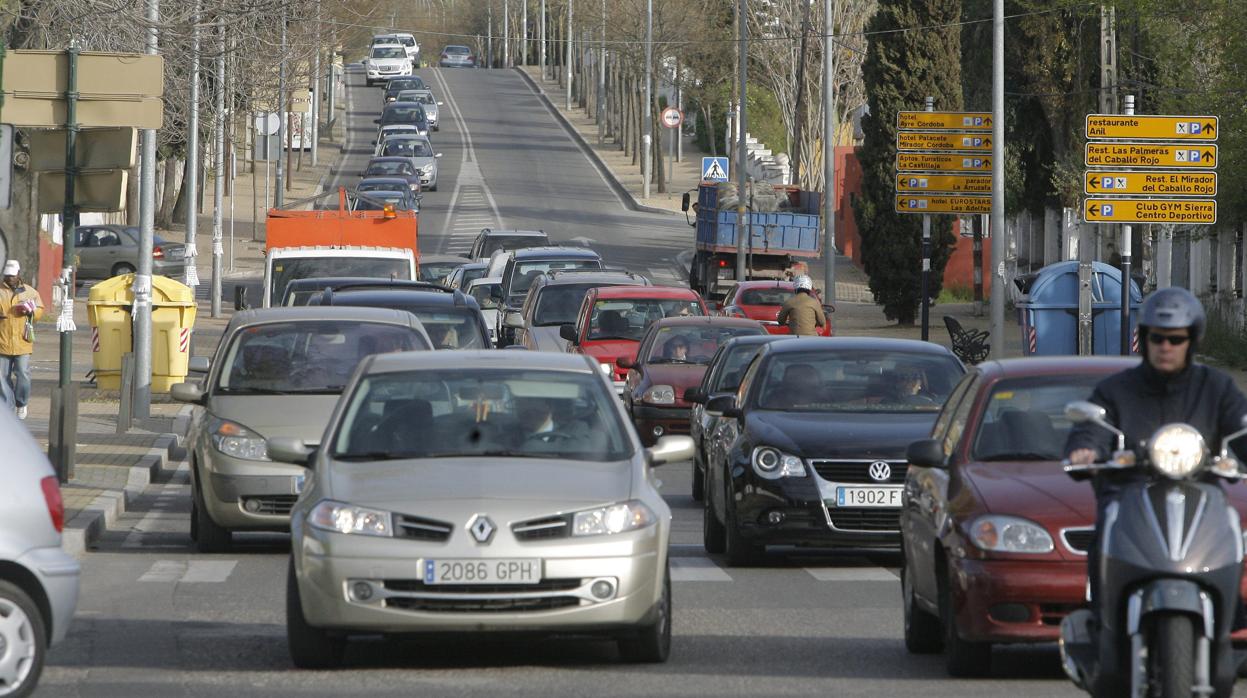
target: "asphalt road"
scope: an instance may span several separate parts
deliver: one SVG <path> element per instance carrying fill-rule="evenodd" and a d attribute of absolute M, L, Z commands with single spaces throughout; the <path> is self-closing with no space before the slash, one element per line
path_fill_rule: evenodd
<path fill-rule="evenodd" d="M 941 658 L 908 656 L 901 640 L 900 591 L 893 554 L 820 555 L 777 550 L 765 567 L 734 569 L 701 550 L 701 508 L 690 497 L 690 464 L 662 468 L 662 489 L 673 510 L 674 641 L 671 660 L 665 665 L 620 664 L 613 643 L 555 639 L 541 642 L 363 640 L 352 644 L 346 667 L 332 672 L 304 672 L 292 668 L 285 641 L 284 582 L 289 550 L 288 536 L 248 533 L 228 555 L 194 554 L 189 537 L 189 489 L 184 468 L 152 486 L 83 561 L 83 589 L 70 638 L 52 652 L 38 696 L 377 696 L 423 694 L 439 696 L 557 695 L 874 696 L 1078 696 L 1061 672 L 1054 646 L 999 649 L 992 679 L 957 682 L 946 677 Z M 439 191 L 427 193 L 420 221 L 423 253 L 458 251 L 485 225 L 546 229 L 556 240 L 589 239 L 608 261 L 665 278 L 675 254 L 691 245 L 691 231 L 680 218 L 626 211 L 592 166 L 517 74 L 501 71 L 422 71 L 443 102 L 442 130 L 434 134 L 435 148 L 444 153 Z M 339 171 L 349 185 L 366 159 L 380 100 L 379 88 L 364 88 L 360 73 L 350 72 L 349 152 Z"/>

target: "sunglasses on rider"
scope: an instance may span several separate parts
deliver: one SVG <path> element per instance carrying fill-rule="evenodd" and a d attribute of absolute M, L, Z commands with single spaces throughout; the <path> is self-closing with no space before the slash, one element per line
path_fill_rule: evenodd
<path fill-rule="evenodd" d="M 1157 346 L 1166 342 L 1173 346 L 1179 346 L 1189 341 L 1190 335 L 1166 335 L 1158 333 L 1148 333 L 1148 342 Z"/>

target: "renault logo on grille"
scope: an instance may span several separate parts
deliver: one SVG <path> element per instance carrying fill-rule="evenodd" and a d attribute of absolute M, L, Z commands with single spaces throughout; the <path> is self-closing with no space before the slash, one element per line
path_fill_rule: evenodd
<path fill-rule="evenodd" d="M 885 482 L 891 479 L 891 467 L 887 462 L 881 461 L 876 461 L 870 464 L 868 472 L 872 479 L 879 482 Z"/>
<path fill-rule="evenodd" d="M 474 539 L 479 543 L 485 544 L 490 541 L 496 529 L 494 524 L 486 515 L 476 515 L 469 521 L 468 530 Z"/>

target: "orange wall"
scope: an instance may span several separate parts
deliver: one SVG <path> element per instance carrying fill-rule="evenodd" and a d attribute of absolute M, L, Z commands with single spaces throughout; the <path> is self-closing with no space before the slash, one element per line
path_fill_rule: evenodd
<path fill-rule="evenodd" d="M 45 316 L 53 312 L 47 307 L 51 304 L 53 288 L 60 274 L 63 256 L 63 247 L 52 242 L 47 234 L 40 232 L 39 237 L 38 268 L 35 280 L 36 287 L 45 304 Z"/>

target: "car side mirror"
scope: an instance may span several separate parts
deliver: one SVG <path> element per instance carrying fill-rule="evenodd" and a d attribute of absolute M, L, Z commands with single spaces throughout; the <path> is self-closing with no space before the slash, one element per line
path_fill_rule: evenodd
<path fill-rule="evenodd" d="M 509 311 L 504 315 L 503 322 L 504 326 L 514 329 L 524 329 L 525 325 L 523 317 L 521 313 L 517 311 Z"/>
<path fill-rule="evenodd" d="M 235 311 L 240 311 L 249 309 L 251 307 L 247 298 L 247 287 L 240 285 L 235 285 L 234 290 L 234 307 Z"/>
<path fill-rule="evenodd" d="M 698 387 L 690 387 L 685 390 L 683 394 L 683 400 L 690 403 L 701 404 L 707 401 L 705 392 Z"/>
<path fill-rule="evenodd" d="M 205 403 L 205 393 L 198 383 L 183 382 L 181 383 L 173 384 L 170 388 L 171 397 L 180 402 L 202 405 Z"/>
<path fill-rule="evenodd" d="M 707 412 L 714 412 L 723 414 L 726 416 L 739 416 L 740 412 L 736 407 L 735 395 L 723 395 L 708 399 L 705 403 L 705 408 Z M 738 413 L 734 415 L 728 415 L 729 410 Z"/>
<path fill-rule="evenodd" d="M 636 364 L 633 358 L 624 356 L 617 358 L 615 364 L 622 369 L 630 369 L 635 368 Z"/>
<path fill-rule="evenodd" d="M 308 467 L 316 450 L 309 446 L 301 439 L 289 437 L 273 437 L 266 440 L 267 451 L 269 458 L 276 462 L 293 464 Z"/>
<path fill-rule="evenodd" d="M 906 456 L 909 463 L 919 467 L 934 468 L 947 468 L 947 460 L 940 441 L 935 439 L 923 439 L 912 443 L 907 447 Z"/>
<path fill-rule="evenodd" d="M 649 465 L 654 467 L 668 463 L 693 459 L 694 451 L 694 443 L 691 437 L 680 435 L 660 437 L 654 446 L 646 449 L 646 458 Z"/>
<path fill-rule="evenodd" d="M 441 101 L 437 101 L 439 102 L 436 102 L 437 106 L 443 106 L 445 102 Z"/>
<path fill-rule="evenodd" d="M 201 356 L 192 356 L 188 362 L 188 371 L 194 373 L 207 373 L 210 371 L 211 361 L 209 357 Z"/>
<path fill-rule="evenodd" d="M 561 338 L 573 344 L 577 342 L 578 338 L 575 326 L 571 324 L 564 324 L 559 327 L 559 334 Z"/>
<path fill-rule="evenodd" d="M 490 292 L 490 296 L 495 299 L 500 300 L 504 300 L 504 295 L 501 286 L 492 286 Z"/>
<path fill-rule="evenodd" d="M 681 211 L 686 212 L 690 209 L 690 194 L 687 192 L 685 192 L 682 197 L 681 204 Z"/>

